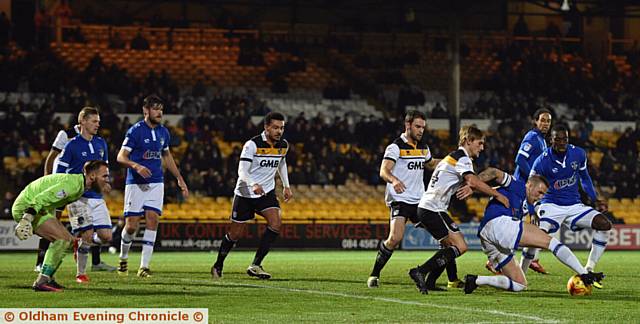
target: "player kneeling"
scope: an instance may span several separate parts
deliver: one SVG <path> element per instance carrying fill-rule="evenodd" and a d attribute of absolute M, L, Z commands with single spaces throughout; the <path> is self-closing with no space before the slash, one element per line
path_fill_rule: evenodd
<path fill-rule="evenodd" d="M 511 208 L 507 208 L 502 204 L 494 200 L 490 200 L 487 206 L 478 232 L 483 250 L 496 270 L 502 271 L 502 275 L 492 276 L 480 276 L 468 274 L 465 278 L 465 293 L 470 295 L 479 285 L 487 285 L 511 291 L 521 291 L 526 288 L 527 282 L 523 271 L 513 258 L 515 252 L 519 246 L 549 249 L 558 260 L 576 272 L 588 286 L 604 277 L 603 273 L 594 273 L 586 270 L 569 248 L 556 239 L 551 237 L 534 225 L 522 221 L 523 217 L 533 210 L 533 204 L 541 199 L 547 191 L 549 186 L 548 182 L 544 177 L 536 175 L 530 177 L 526 183 L 494 168 L 489 168 L 481 173 L 480 177 L 486 181 L 497 180 L 502 187 L 497 190 L 508 198 Z"/>

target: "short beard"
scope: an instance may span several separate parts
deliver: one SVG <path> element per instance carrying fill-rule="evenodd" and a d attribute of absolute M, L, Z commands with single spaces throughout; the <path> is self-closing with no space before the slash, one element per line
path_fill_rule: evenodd
<path fill-rule="evenodd" d="M 101 193 L 101 189 L 98 183 L 96 182 L 98 181 L 96 181 L 92 183 L 90 187 L 91 190 L 98 193 Z"/>

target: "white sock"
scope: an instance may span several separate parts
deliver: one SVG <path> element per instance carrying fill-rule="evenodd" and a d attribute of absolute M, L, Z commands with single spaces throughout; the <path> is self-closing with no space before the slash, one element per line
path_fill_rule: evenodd
<path fill-rule="evenodd" d="M 525 275 L 531 263 L 537 255 L 539 250 L 540 249 L 534 248 L 524 247 L 526 248 L 523 248 L 522 256 L 520 265 L 523 272 Z"/>
<path fill-rule="evenodd" d="M 92 237 L 93 243 L 95 243 L 97 245 L 102 245 L 103 243 L 101 239 L 99 237 L 97 232 L 94 232 Z"/>
<path fill-rule="evenodd" d="M 77 275 L 81 275 L 86 274 L 86 269 L 91 246 L 87 243 L 86 243 L 81 240 L 80 240 L 78 244 L 79 244 L 77 252 Z"/>
<path fill-rule="evenodd" d="M 603 254 L 607 244 L 609 235 L 609 231 L 595 231 L 593 236 L 591 250 L 589 256 L 588 261 L 586 265 L 587 270 L 592 271 L 594 270 L 597 263 Z"/>
<path fill-rule="evenodd" d="M 577 258 L 570 249 L 563 244 L 555 238 L 551 238 L 551 240 L 548 248 L 554 255 L 558 260 L 579 274 L 583 274 L 588 273 L 583 266 L 582 266 Z"/>
<path fill-rule="evenodd" d="M 146 229 L 144 233 L 143 240 L 141 264 L 140 267 L 143 268 L 148 268 L 151 260 L 155 242 L 156 238 L 157 231 L 153 230 Z"/>
<path fill-rule="evenodd" d="M 121 249 L 119 258 L 122 259 L 128 259 L 128 253 L 131 247 L 134 237 L 132 234 L 128 234 L 128 232 L 123 228 L 121 236 Z"/>
<path fill-rule="evenodd" d="M 505 290 L 513 291 L 518 292 L 524 290 L 526 286 L 516 282 L 507 277 L 503 275 L 497 275 L 495 276 L 478 276 L 476 280 L 476 285 L 487 285 Z"/>

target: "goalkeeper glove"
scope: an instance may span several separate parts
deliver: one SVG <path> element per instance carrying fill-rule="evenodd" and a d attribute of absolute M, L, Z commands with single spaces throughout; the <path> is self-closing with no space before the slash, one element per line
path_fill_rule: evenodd
<path fill-rule="evenodd" d="M 34 218 L 33 214 L 28 213 L 24 213 L 23 217 L 21 219 L 18 223 L 15 228 L 15 235 L 21 240 L 25 240 L 32 236 L 33 234 L 33 228 L 31 223 L 33 222 Z"/>

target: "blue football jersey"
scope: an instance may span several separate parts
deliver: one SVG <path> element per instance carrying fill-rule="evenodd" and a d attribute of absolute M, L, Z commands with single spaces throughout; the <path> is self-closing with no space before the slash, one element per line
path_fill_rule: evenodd
<path fill-rule="evenodd" d="M 154 128 L 149 127 L 143 120 L 133 125 L 127 132 L 123 143 L 122 148 L 130 152 L 129 159 L 132 161 L 142 165 L 149 169 L 151 173 L 151 177 L 146 179 L 139 175 L 135 170 L 128 168 L 127 171 L 126 184 L 134 184 L 163 183 L 162 157 L 163 151 L 169 150 L 170 135 L 168 129 L 162 125 L 159 125 Z"/>
<path fill-rule="evenodd" d="M 564 157 L 558 157 L 550 147 L 541 155 L 535 161 L 530 174 L 537 174 L 545 177 L 550 182 L 550 187 L 541 202 L 544 203 L 551 203 L 563 206 L 575 205 L 581 203 L 579 188 L 582 177 L 580 173 L 589 178 L 586 184 L 583 184 L 583 188 L 593 198 L 595 198 L 595 190 L 594 190 L 587 172 L 587 161 L 586 152 L 581 148 L 569 144 Z"/>
<path fill-rule="evenodd" d="M 491 198 L 486 207 L 478 232 L 478 234 L 489 221 L 498 217 L 509 217 L 513 219 L 520 220 L 529 213 L 532 207 L 528 203 L 526 197 L 526 185 L 525 181 L 518 179 L 507 174 L 506 174 L 502 186 L 496 190 L 509 199 L 510 208 L 508 208 L 495 199 Z"/>
<path fill-rule="evenodd" d="M 535 128 L 526 133 L 521 143 L 516 156 L 519 155 L 523 156 L 530 169 L 534 162 L 538 157 L 541 154 L 547 149 L 546 141 L 542 132 L 536 128 Z M 516 167 L 514 175 L 515 179 L 521 179 L 526 181 L 529 175 L 527 170 L 523 170 L 516 162 Z"/>
<path fill-rule="evenodd" d="M 95 136 L 89 141 L 88 141 L 80 135 L 77 135 L 66 144 L 60 156 L 57 167 L 56 173 L 60 173 L 79 174 L 83 173 L 84 164 L 88 161 L 93 160 L 102 160 L 108 162 L 108 148 L 105 140 L 99 136 Z M 102 198 L 102 194 L 92 190 L 88 190 L 83 195 L 83 197 L 90 198 L 94 198 L 98 199 Z"/>

